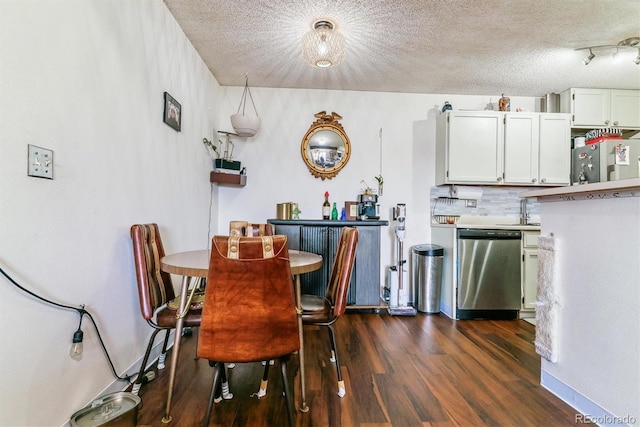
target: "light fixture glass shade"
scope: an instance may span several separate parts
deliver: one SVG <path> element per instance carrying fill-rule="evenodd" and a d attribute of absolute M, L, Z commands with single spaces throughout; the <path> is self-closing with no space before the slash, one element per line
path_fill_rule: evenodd
<path fill-rule="evenodd" d="M 302 49 L 303 59 L 310 65 L 315 67 L 326 68 L 339 65 L 343 60 L 345 56 L 345 40 L 343 35 L 335 29 L 332 23 L 328 21 L 319 21 L 314 24 L 314 29 L 305 34 L 302 41 Z"/>

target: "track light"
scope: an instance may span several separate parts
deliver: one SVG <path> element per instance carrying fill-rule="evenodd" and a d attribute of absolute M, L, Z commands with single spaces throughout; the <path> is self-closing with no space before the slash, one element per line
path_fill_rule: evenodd
<path fill-rule="evenodd" d="M 619 49 L 615 49 L 617 50 L 612 54 L 612 58 L 614 62 L 619 62 L 620 58 L 620 54 Z"/>
<path fill-rule="evenodd" d="M 638 55 L 633 62 L 637 65 L 640 65 L 640 37 L 631 37 L 621 41 L 614 45 L 602 45 L 578 48 L 574 50 L 589 50 L 589 55 L 583 59 L 583 64 L 588 65 L 595 57 L 594 51 L 606 51 L 610 52 L 614 50 L 612 56 L 613 60 L 617 62 L 620 58 L 624 49 L 638 49 Z"/>
<path fill-rule="evenodd" d="M 587 65 L 592 61 L 595 56 L 592 51 L 593 50 L 589 49 L 589 56 L 583 59 L 584 64 Z"/>

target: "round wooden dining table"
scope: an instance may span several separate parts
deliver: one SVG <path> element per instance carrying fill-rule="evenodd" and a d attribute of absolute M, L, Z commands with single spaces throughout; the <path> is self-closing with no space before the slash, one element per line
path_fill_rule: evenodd
<path fill-rule="evenodd" d="M 183 277 L 180 295 L 180 301 L 178 313 L 184 313 L 187 305 L 189 284 L 192 278 L 206 278 L 208 273 L 210 250 L 204 249 L 176 253 L 167 255 L 161 258 L 161 270 L 173 274 L 179 275 Z M 322 255 L 290 249 L 289 254 L 291 274 L 294 276 L 296 308 L 300 340 L 299 361 L 300 365 L 301 399 L 300 411 L 308 412 L 309 408 L 306 402 L 304 363 L 303 327 L 302 316 L 300 275 L 306 273 L 320 269 L 323 262 Z M 183 317 L 177 317 L 170 370 L 169 385 L 165 413 L 162 422 L 167 423 L 171 422 L 170 410 L 181 338 L 184 321 Z"/>

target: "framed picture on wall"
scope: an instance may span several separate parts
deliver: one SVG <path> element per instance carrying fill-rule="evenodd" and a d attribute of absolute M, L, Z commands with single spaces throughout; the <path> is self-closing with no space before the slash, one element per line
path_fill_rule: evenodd
<path fill-rule="evenodd" d="M 173 128 L 180 133 L 181 127 L 181 104 L 176 101 L 171 95 L 164 91 L 164 122 Z"/>

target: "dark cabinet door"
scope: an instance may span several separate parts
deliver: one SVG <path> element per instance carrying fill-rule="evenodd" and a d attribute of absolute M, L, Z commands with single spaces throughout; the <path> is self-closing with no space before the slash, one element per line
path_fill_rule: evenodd
<path fill-rule="evenodd" d="M 299 250 L 319 254 L 323 256 L 323 265 L 321 269 L 301 275 L 301 293 L 323 296 L 326 292 L 326 288 L 332 269 L 342 226 L 320 224 L 316 225 L 282 224 L 275 223 L 275 233 L 287 235 L 289 249 Z M 359 237 L 355 262 L 350 283 L 347 304 L 354 306 L 377 307 L 381 305 L 380 294 L 380 226 L 361 226 L 355 225 L 359 232 Z"/>
<path fill-rule="evenodd" d="M 323 264 L 321 269 L 312 272 L 306 273 L 301 276 L 301 289 L 303 294 L 324 296 L 326 291 L 326 287 L 329 276 L 330 269 L 327 268 L 328 264 L 332 264 L 333 260 L 329 251 L 329 227 L 307 226 L 300 226 L 300 250 L 322 255 L 323 259 Z"/>

